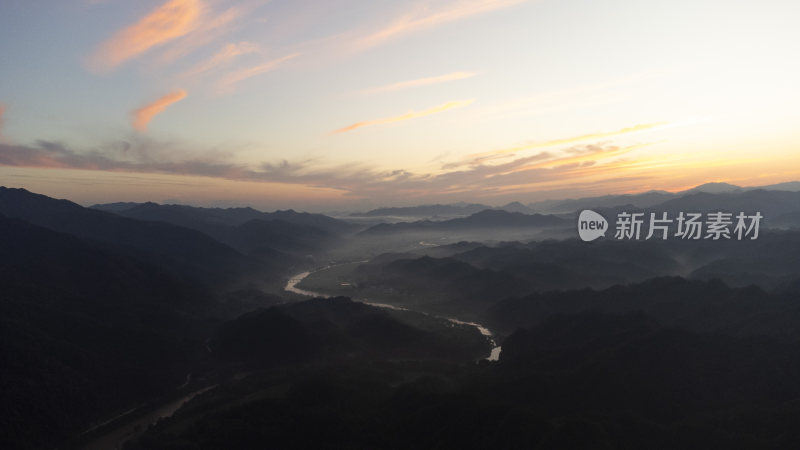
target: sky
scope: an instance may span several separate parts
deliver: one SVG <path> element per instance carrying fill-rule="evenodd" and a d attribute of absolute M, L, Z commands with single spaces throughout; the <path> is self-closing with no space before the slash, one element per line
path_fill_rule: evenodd
<path fill-rule="evenodd" d="M 658 190 L 676 191 L 716 180 L 750 187 L 800 179 L 800 26 L 800 3 L 795 1 L 489 0 L 354 1 L 346 0 L 36 0 L 2 0 L 0 8 L 0 183 L 86 204 L 122 201 L 148 201 L 214 206 L 250 205 L 262 209 L 290 208 L 320 211 L 353 210 L 382 206 L 466 201 L 490 204 Z"/>

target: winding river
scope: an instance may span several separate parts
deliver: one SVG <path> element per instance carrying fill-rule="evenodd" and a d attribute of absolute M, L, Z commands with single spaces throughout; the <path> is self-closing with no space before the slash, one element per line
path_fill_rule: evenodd
<path fill-rule="evenodd" d="M 217 386 L 213 385 L 189 393 L 175 400 L 167 402 L 150 412 L 132 421 L 123 424 L 112 429 L 80 447 L 85 450 L 104 449 L 121 449 L 125 442 L 141 434 L 150 425 L 156 423 L 159 419 L 169 417 L 179 409 L 187 402 L 197 396 Z M 502 348 L 497 345 L 493 335 L 490 330 L 478 323 L 462 321 L 454 318 L 439 316 L 432 316 L 445 319 L 455 324 L 466 325 L 474 327 L 492 343 L 492 349 L 489 355 L 486 359 L 490 361 L 498 360 Z M 307 271 L 297 274 L 289 279 L 284 289 L 289 292 L 310 297 L 328 297 L 324 294 L 303 289 L 296 286 L 313 272 Z M 353 299 L 372 306 L 397 310 L 407 310 L 409 309 L 389 304 Z M 134 408 L 118 416 L 104 422 L 100 427 L 134 412 L 138 408 Z M 191 373 L 182 387 L 186 386 L 191 378 Z M 333 266 L 327 266 L 316 270 L 318 271 L 327 269 Z M 100 426 L 85 431 L 89 433 Z M 240 374 L 235 377 L 240 378 L 244 374 Z"/>
<path fill-rule="evenodd" d="M 478 323 L 464 321 L 449 317 L 439 316 L 434 317 L 445 319 L 453 323 L 461 325 L 466 325 L 474 327 L 492 343 L 492 349 L 486 360 L 493 361 L 498 361 L 501 351 L 501 346 L 497 345 L 493 335 L 490 330 Z M 333 266 L 327 266 L 313 271 L 306 271 L 295 275 L 289 279 L 284 289 L 289 292 L 301 295 L 313 297 L 329 297 L 322 293 L 305 290 L 296 286 L 304 279 L 315 272 L 327 269 Z M 384 308 L 398 310 L 407 310 L 409 309 L 397 306 L 383 303 L 379 303 L 366 300 L 352 299 L 369 305 Z"/>

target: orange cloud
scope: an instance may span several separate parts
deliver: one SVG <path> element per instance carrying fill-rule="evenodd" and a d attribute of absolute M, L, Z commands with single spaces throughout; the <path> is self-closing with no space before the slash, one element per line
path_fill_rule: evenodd
<path fill-rule="evenodd" d="M 197 25 L 206 5 L 200 0 L 170 0 L 148 14 L 137 22 L 123 29 L 99 46 L 89 58 L 89 67 L 99 72 L 106 72 L 112 70 L 130 59 L 138 56 L 154 47 L 159 46 L 191 32 Z"/>
<path fill-rule="evenodd" d="M 387 26 L 361 39 L 358 46 L 362 49 L 369 48 L 382 44 L 390 39 L 469 17 L 475 15 L 488 12 L 522 3 L 528 0 L 473 0 L 469 1 L 456 1 L 446 7 L 432 11 L 427 8 L 420 8 L 416 11 L 399 18 Z"/>
<path fill-rule="evenodd" d="M 224 93 L 232 91 L 235 87 L 236 84 L 244 80 L 273 70 L 277 68 L 287 61 L 297 57 L 300 53 L 295 53 L 251 67 L 232 72 L 223 78 L 219 83 L 219 92 Z"/>
<path fill-rule="evenodd" d="M 183 90 L 176 90 L 161 97 L 153 102 L 139 108 L 132 112 L 132 126 L 136 129 L 142 132 L 146 131 L 147 126 L 154 116 L 162 112 L 170 105 L 183 99 L 188 94 Z"/>
<path fill-rule="evenodd" d="M 242 42 L 238 43 L 228 43 L 223 49 L 207 60 L 200 63 L 182 74 L 185 77 L 195 76 L 226 64 L 230 62 L 238 56 L 251 53 L 257 52 L 259 49 L 258 45 L 248 42 Z"/>
<path fill-rule="evenodd" d="M 247 15 L 258 2 L 248 5 L 236 5 L 220 12 L 206 13 L 203 17 L 189 33 L 170 45 L 158 56 L 157 61 L 163 64 L 170 63 L 194 51 L 199 48 L 210 44 L 235 29 L 236 22 Z"/>
<path fill-rule="evenodd" d="M 396 122 L 413 119 L 426 116 L 456 108 L 463 107 L 473 103 L 474 99 L 450 102 L 419 112 L 410 112 L 403 115 L 379 119 L 358 122 L 334 131 L 331 133 L 338 134 L 354 130 L 366 126 L 386 124 Z"/>
<path fill-rule="evenodd" d="M 425 86 L 446 82 L 469 78 L 477 75 L 476 73 L 466 72 L 455 72 L 448 74 L 400 82 L 367 90 L 366 93 L 376 93 L 394 91 L 409 88 Z"/>

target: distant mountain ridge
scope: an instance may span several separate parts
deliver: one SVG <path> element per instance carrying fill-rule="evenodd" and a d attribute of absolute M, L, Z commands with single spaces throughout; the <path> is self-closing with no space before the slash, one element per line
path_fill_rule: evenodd
<path fill-rule="evenodd" d="M 424 205 L 405 207 L 387 207 L 374 209 L 363 213 L 353 213 L 349 216 L 358 217 L 373 217 L 388 216 L 411 217 L 427 217 L 448 216 L 469 215 L 487 209 L 491 209 L 491 206 L 480 204 L 432 204 L 430 205 Z"/>
<path fill-rule="evenodd" d="M 734 215 L 743 212 L 749 215 L 759 212 L 763 216 L 759 226 L 766 228 L 795 228 L 800 227 L 800 192 L 756 189 L 757 190 L 730 190 L 726 192 L 711 193 L 700 191 L 694 191 L 681 196 L 672 198 L 660 203 L 643 207 L 630 203 L 607 207 L 601 206 L 592 209 L 610 219 L 622 212 L 641 212 L 648 218 L 650 213 L 667 213 L 669 218 L 675 219 L 680 212 L 708 214 L 714 212 L 725 212 Z"/>
<path fill-rule="evenodd" d="M 510 212 L 550 214 L 565 214 L 588 208 L 612 207 L 630 204 L 640 208 L 646 208 L 676 198 L 697 193 L 719 194 L 728 193 L 739 193 L 756 190 L 800 192 L 800 180 L 769 185 L 744 187 L 722 182 L 709 182 L 685 190 L 673 192 L 658 190 L 629 194 L 614 194 L 589 197 L 543 200 L 524 204 L 516 200 L 503 206 L 493 206 L 477 203 L 432 204 L 402 207 L 383 207 L 364 212 L 351 213 L 349 217 L 375 217 L 426 218 L 430 219 L 464 217 L 487 209 L 502 210 Z"/>
<path fill-rule="evenodd" d="M 248 207 L 242 208 L 205 208 L 182 205 L 162 205 L 151 202 L 137 204 L 117 204 L 95 205 L 91 208 L 110 211 L 118 215 L 140 220 L 163 222 L 199 231 L 246 254 L 256 251 L 262 252 L 269 249 L 301 255 L 314 252 L 334 243 L 340 234 L 346 234 L 354 229 L 354 225 L 320 214 L 302 213 L 289 210 L 266 213 Z"/>
<path fill-rule="evenodd" d="M 412 222 L 404 222 L 392 224 L 383 223 L 364 230 L 358 235 L 375 235 L 404 232 L 429 231 L 459 231 L 475 229 L 500 228 L 533 228 L 556 227 L 565 225 L 568 221 L 553 215 L 529 214 L 492 209 L 487 209 L 463 218 L 458 218 L 437 222 L 427 220 Z"/>
<path fill-rule="evenodd" d="M 527 206 L 541 213 L 564 214 L 588 208 L 612 207 L 626 205 L 632 205 L 639 208 L 647 208 L 671 200 L 699 193 L 712 194 L 735 194 L 758 190 L 771 191 L 785 191 L 796 192 L 800 191 L 800 181 L 795 181 L 770 185 L 745 187 L 721 182 L 711 182 L 702 184 L 689 189 L 675 192 L 656 190 L 633 194 L 606 195 L 595 197 L 587 197 L 575 199 L 549 200 L 531 203 Z"/>
<path fill-rule="evenodd" d="M 264 212 L 248 207 L 226 208 L 208 208 L 174 204 L 165 205 L 152 202 L 144 203 L 114 203 L 93 205 L 89 208 L 113 212 L 122 216 L 145 220 L 156 220 L 174 223 L 182 221 L 183 225 L 202 223 L 212 225 L 220 225 L 237 226 L 252 220 L 279 220 L 300 225 L 316 227 L 332 233 L 344 233 L 355 229 L 352 224 L 321 214 L 298 212 L 291 209 L 287 210 L 277 210 L 273 212 Z"/>
<path fill-rule="evenodd" d="M 435 204 L 404 207 L 387 207 L 375 209 L 365 212 L 350 213 L 349 217 L 395 217 L 418 218 L 426 217 L 431 218 L 450 218 L 471 215 L 486 210 L 500 210 L 510 212 L 517 212 L 526 214 L 530 214 L 535 211 L 524 204 L 515 201 L 502 206 L 495 207 L 483 204 L 475 203 Z"/>

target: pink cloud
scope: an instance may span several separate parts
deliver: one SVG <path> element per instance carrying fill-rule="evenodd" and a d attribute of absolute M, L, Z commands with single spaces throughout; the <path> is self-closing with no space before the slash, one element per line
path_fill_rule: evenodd
<path fill-rule="evenodd" d="M 183 90 L 177 90 L 163 96 L 152 102 L 137 109 L 132 112 L 132 126 L 136 129 L 142 132 L 146 131 L 148 125 L 154 116 L 162 112 L 170 105 L 183 99 L 188 94 Z"/>
<path fill-rule="evenodd" d="M 88 63 L 90 68 L 98 72 L 107 72 L 112 70 L 129 60 L 138 56 L 153 48 L 164 44 L 189 33 L 196 28 L 205 9 L 204 3 L 200 0 L 170 0 L 154 10 L 135 23 L 121 30 L 104 42 L 90 55 Z"/>

